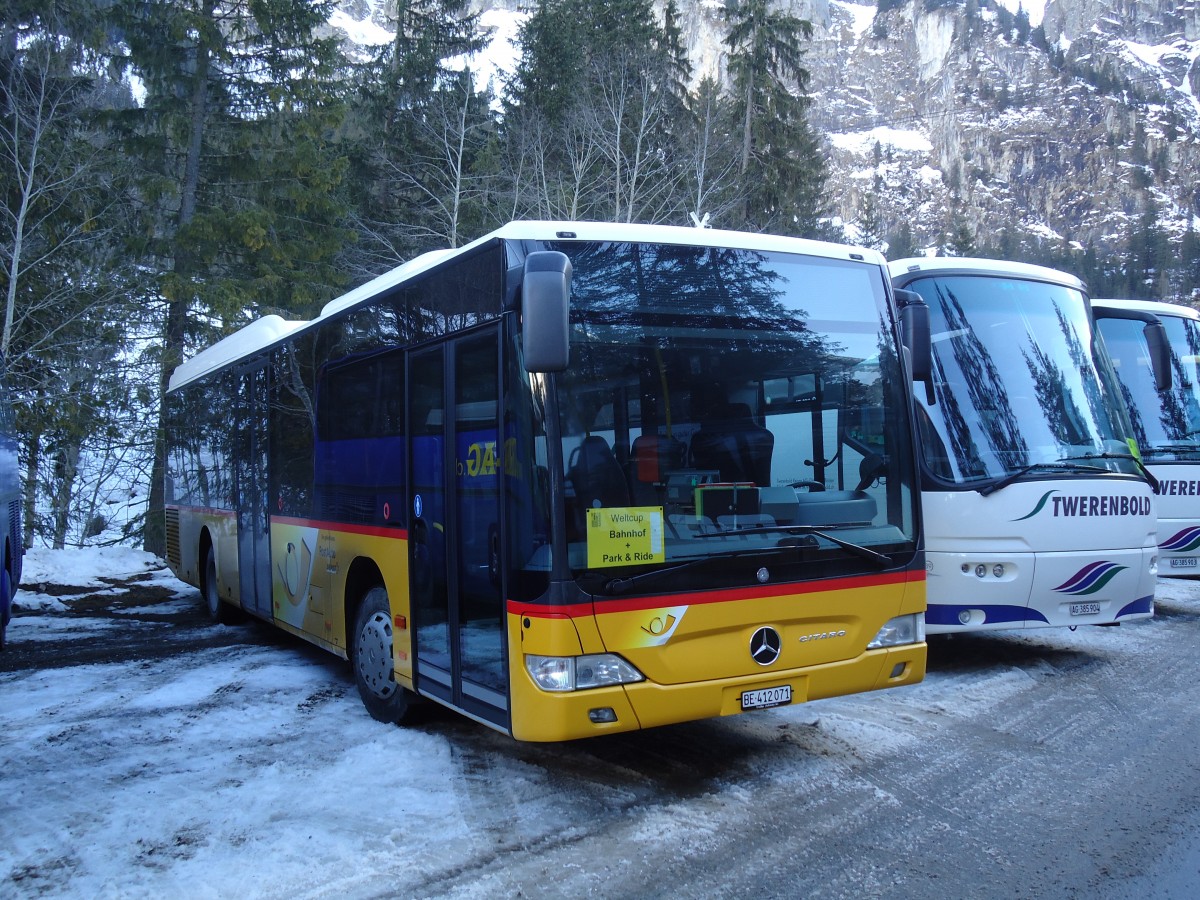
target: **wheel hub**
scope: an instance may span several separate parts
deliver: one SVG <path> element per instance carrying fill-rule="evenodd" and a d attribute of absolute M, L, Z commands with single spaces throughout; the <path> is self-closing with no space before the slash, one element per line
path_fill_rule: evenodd
<path fill-rule="evenodd" d="M 357 639 L 355 656 L 358 673 L 363 682 L 371 692 L 382 699 L 390 697 L 396 690 L 393 667 L 392 652 L 392 631 L 390 619 L 382 613 L 377 612 L 366 621 L 360 631 Z"/>

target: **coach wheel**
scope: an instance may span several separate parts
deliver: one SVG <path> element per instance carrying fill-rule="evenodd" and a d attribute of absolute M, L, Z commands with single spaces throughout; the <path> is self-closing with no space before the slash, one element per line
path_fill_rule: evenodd
<path fill-rule="evenodd" d="M 207 551 L 203 584 L 203 594 L 208 614 L 211 621 L 217 624 L 231 624 L 234 619 L 233 611 L 228 605 L 221 602 L 218 591 L 217 569 L 214 550 L 211 545 Z"/>
<path fill-rule="evenodd" d="M 4 650 L 6 643 L 6 629 L 11 617 L 13 589 L 11 577 L 6 567 L 0 570 L 0 651 Z"/>
<path fill-rule="evenodd" d="M 356 683 L 361 699 L 372 717 L 382 722 L 401 723 L 409 711 L 409 698 L 405 689 L 395 681 L 393 654 L 393 626 L 387 592 L 381 585 L 369 590 L 362 600 L 355 622 L 352 662 Z"/>

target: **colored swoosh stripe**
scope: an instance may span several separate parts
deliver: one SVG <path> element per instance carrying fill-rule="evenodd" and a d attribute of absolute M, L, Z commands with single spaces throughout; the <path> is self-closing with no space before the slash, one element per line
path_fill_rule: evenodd
<path fill-rule="evenodd" d="M 1050 490 L 1045 493 L 1038 502 L 1032 511 L 1023 516 L 1011 521 L 1021 521 L 1033 517 L 1043 509 L 1051 495 L 1057 492 L 1056 490 Z"/>
<path fill-rule="evenodd" d="M 1160 545 L 1160 549 L 1170 551 L 1176 551 L 1189 552 L 1200 547 L 1200 527 L 1193 526 L 1179 532 Z"/>
<path fill-rule="evenodd" d="M 1059 592 L 1075 595 L 1085 595 L 1094 593 L 1102 589 L 1121 571 L 1128 567 L 1105 561 L 1090 564 L 1053 590 Z"/>

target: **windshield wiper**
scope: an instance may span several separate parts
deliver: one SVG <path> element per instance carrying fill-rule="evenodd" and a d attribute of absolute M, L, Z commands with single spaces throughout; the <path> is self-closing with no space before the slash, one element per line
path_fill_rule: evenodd
<path fill-rule="evenodd" d="M 1169 454 L 1194 453 L 1200 452 L 1200 443 L 1173 443 L 1169 444 L 1164 444 L 1142 449 L 1141 452 L 1143 456 L 1155 456 Z"/>
<path fill-rule="evenodd" d="M 1014 483 L 1030 472 L 1038 470 L 1059 470 L 1078 471 L 1082 470 L 1104 472 L 1110 471 L 1099 466 L 1080 465 L 1079 462 L 1103 459 L 1127 459 L 1135 462 L 1153 489 L 1157 491 L 1157 481 L 1140 460 L 1130 454 L 1115 454 L 1105 452 L 1066 457 L 1054 462 L 1039 462 L 1025 466 L 995 482 L 975 489 L 983 496 L 987 496 Z"/>
<path fill-rule="evenodd" d="M 684 563 L 666 568 L 651 570 L 630 576 L 618 577 L 610 579 L 604 583 L 603 588 L 606 593 L 614 594 L 623 593 L 635 584 L 643 580 L 657 576 L 686 569 L 706 560 L 706 558 L 690 560 Z"/>
<path fill-rule="evenodd" d="M 811 535 L 825 539 L 863 559 L 885 566 L 891 565 L 891 559 L 886 555 L 869 548 L 830 534 L 818 526 L 800 525 L 779 525 L 775 526 L 765 525 L 744 528 L 701 533 L 700 537 L 732 536 L 761 533 L 779 533 L 795 535 Z"/>
<path fill-rule="evenodd" d="M 1133 454 L 1103 452 L 1065 458 L 1071 460 L 1117 459 L 1124 460 L 1132 460 L 1141 472 L 1153 491 L 1157 493 L 1159 486 L 1157 478 L 1153 475 L 1139 458 Z"/>
<path fill-rule="evenodd" d="M 1102 467 L 1096 466 L 1083 466 L 1070 463 L 1064 460 L 1053 462 L 1040 462 L 1027 465 L 992 483 L 976 488 L 977 492 L 983 496 L 987 496 L 1013 484 L 1025 475 L 1035 470 L 1100 471 L 1108 471 Z"/>
<path fill-rule="evenodd" d="M 779 548 L 757 548 L 753 550 L 741 550 L 715 556 L 708 556 L 696 558 L 668 567 L 649 570 L 634 575 L 611 578 L 603 584 L 603 590 L 608 593 L 623 593 L 641 581 L 683 570 L 718 559 L 725 559 L 754 554 L 760 554 L 768 550 L 773 550 Z"/>

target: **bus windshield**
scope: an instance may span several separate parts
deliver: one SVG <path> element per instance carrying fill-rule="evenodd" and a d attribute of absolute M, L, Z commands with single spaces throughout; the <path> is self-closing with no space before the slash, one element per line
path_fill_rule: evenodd
<path fill-rule="evenodd" d="M 1160 393 L 1156 388 L 1143 323 L 1134 319 L 1104 318 L 1101 325 L 1107 350 L 1112 358 L 1128 407 L 1134 433 L 1144 456 L 1155 461 L 1199 459 L 1200 455 L 1200 321 L 1175 315 L 1161 315 L 1160 319 L 1168 334 L 1172 380 L 1171 390 Z"/>
<path fill-rule="evenodd" d="M 1107 357 L 1093 355 L 1094 338 L 1085 295 L 1067 286 L 1019 278 L 948 275 L 918 279 L 906 287 L 921 294 L 930 306 L 934 356 L 934 405 L 926 404 L 923 390 L 918 390 L 918 420 L 927 471 L 944 482 L 974 486 L 1028 471 L 1107 471 L 1134 474 L 1138 473 L 1129 440 L 1131 433 Z"/>
<path fill-rule="evenodd" d="M 915 550 L 912 438 L 907 419 L 907 388 L 897 355 L 879 268 L 845 260 L 748 250 L 610 242 L 553 245 L 572 258 L 571 365 L 556 381 L 569 566 L 585 590 L 614 592 L 635 581 L 647 592 L 744 582 L 746 571 L 774 581 L 879 569 L 901 561 L 886 556 Z M 744 556 L 751 566 L 704 566 L 704 562 Z M 660 586 L 654 572 L 673 573 Z"/>

